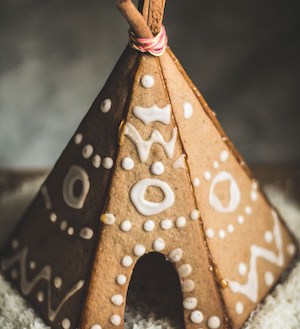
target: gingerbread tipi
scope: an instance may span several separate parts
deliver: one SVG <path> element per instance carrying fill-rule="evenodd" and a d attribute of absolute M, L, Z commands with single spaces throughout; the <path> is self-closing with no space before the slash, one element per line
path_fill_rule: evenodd
<path fill-rule="evenodd" d="M 167 45 L 166 33 L 162 23 L 164 0 L 145 0 L 141 6 L 141 14 L 129 0 L 120 0 L 118 5 L 131 27 L 130 42 L 103 88 L 38 193 L 1 256 L 1 267 L 6 276 L 30 302 L 45 321 L 53 328 L 74 328 L 91 329 L 123 327 L 127 292 L 133 270 L 138 259 L 151 252 L 161 253 L 174 265 L 181 283 L 185 327 L 189 329 L 208 328 L 240 328 L 252 311 L 274 285 L 297 251 L 294 241 L 278 214 L 268 202 L 240 156 L 221 128 L 212 112 Z"/>

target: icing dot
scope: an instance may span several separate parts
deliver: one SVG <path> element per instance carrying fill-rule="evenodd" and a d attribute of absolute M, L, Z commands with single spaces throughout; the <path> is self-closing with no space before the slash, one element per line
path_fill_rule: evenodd
<path fill-rule="evenodd" d="M 288 244 L 287 247 L 287 251 L 289 255 L 293 255 L 295 253 L 296 249 L 295 245 L 293 244 Z"/>
<path fill-rule="evenodd" d="M 265 242 L 270 243 L 272 242 L 273 238 L 273 233 L 270 231 L 266 231 L 264 235 Z"/>
<path fill-rule="evenodd" d="M 196 310 L 192 312 L 190 316 L 190 319 L 193 323 L 198 324 L 199 324 L 203 321 L 204 317 L 201 311 L 197 310 Z"/>
<path fill-rule="evenodd" d="M 193 109 L 192 104 L 191 104 L 188 102 L 184 102 L 183 105 L 183 115 L 185 119 L 190 119 L 192 117 L 193 113 Z"/>
<path fill-rule="evenodd" d="M 148 220 L 144 223 L 143 228 L 146 232 L 150 232 L 154 230 L 155 226 L 155 224 L 153 220 Z"/>
<path fill-rule="evenodd" d="M 83 139 L 83 135 L 79 133 L 75 135 L 74 140 L 75 144 L 77 144 L 77 145 L 81 143 Z"/>
<path fill-rule="evenodd" d="M 132 228 L 132 224 L 129 220 L 125 220 L 120 224 L 120 228 L 123 232 L 127 232 L 131 230 Z"/>
<path fill-rule="evenodd" d="M 31 269 L 35 269 L 36 267 L 36 262 L 32 261 L 29 263 L 30 270 Z"/>
<path fill-rule="evenodd" d="M 141 84 L 144 88 L 149 89 L 153 87 L 155 82 L 153 76 L 149 75 L 144 75 L 141 79 Z"/>
<path fill-rule="evenodd" d="M 165 219 L 160 222 L 160 227 L 165 230 L 167 230 L 171 228 L 172 228 L 173 225 L 172 220 L 168 219 Z"/>
<path fill-rule="evenodd" d="M 118 326 L 121 324 L 121 317 L 119 315 L 115 314 L 113 314 L 110 318 L 110 322 L 113 324 L 111 325 Z"/>
<path fill-rule="evenodd" d="M 208 181 L 211 179 L 211 173 L 208 171 L 207 170 L 204 174 L 204 178 L 207 182 Z"/>
<path fill-rule="evenodd" d="M 252 208 L 248 206 L 246 207 L 245 208 L 245 212 L 248 216 L 249 215 L 252 213 Z"/>
<path fill-rule="evenodd" d="M 121 262 L 122 266 L 126 267 L 130 267 L 132 265 L 133 261 L 131 257 L 127 255 L 123 257 Z"/>
<path fill-rule="evenodd" d="M 186 218 L 182 216 L 181 216 L 177 218 L 175 224 L 177 228 L 183 228 L 186 224 Z"/>
<path fill-rule="evenodd" d="M 161 238 L 156 238 L 153 243 L 153 249 L 158 252 L 163 250 L 165 247 L 165 243 L 163 239 Z"/>
<path fill-rule="evenodd" d="M 37 294 L 37 299 L 39 302 L 43 302 L 44 300 L 44 293 L 41 291 L 40 290 Z"/>
<path fill-rule="evenodd" d="M 194 281 L 193 281 L 189 279 L 185 280 L 181 283 L 181 288 L 183 292 L 191 292 L 193 289 L 194 291 L 195 285 Z"/>
<path fill-rule="evenodd" d="M 69 235 L 73 235 L 74 233 L 74 228 L 73 227 L 69 227 L 67 231 L 67 232 Z"/>
<path fill-rule="evenodd" d="M 17 249 L 18 248 L 19 244 L 18 240 L 14 239 L 13 239 L 11 243 L 13 249 Z"/>
<path fill-rule="evenodd" d="M 51 213 L 50 216 L 51 223 L 52 222 L 56 222 L 57 218 L 57 215 L 55 213 Z"/>
<path fill-rule="evenodd" d="M 234 231 L 234 226 L 231 224 L 229 224 L 227 228 L 227 230 L 229 233 L 233 233 Z"/>
<path fill-rule="evenodd" d="M 86 159 L 87 159 L 92 155 L 93 151 L 93 149 L 92 145 L 87 145 L 83 148 L 82 152 L 82 156 Z"/>
<path fill-rule="evenodd" d="M 54 285 L 56 288 L 60 288 L 62 285 L 62 281 L 61 277 L 56 277 L 54 280 Z"/>
<path fill-rule="evenodd" d="M 124 159 L 123 157 L 122 164 L 122 168 L 125 170 L 129 171 L 133 169 L 135 165 L 133 159 L 129 157 L 125 157 Z"/>
<path fill-rule="evenodd" d="M 206 237 L 211 238 L 215 237 L 214 236 L 214 232 L 213 229 L 209 228 L 205 230 Z"/>
<path fill-rule="evenodd" d="M 213 167 L 214 169 L 218 169 L 219 165 L 220 164 L 216 161 L 213 161 Z"/>
<path fill-rule="evenodd" d="M 144 255 L 146 250 L 145 246 L 141 244 L 137 244 L 134 248 L 133 251 L 134 255 L 139 257 Z"/>
<path fill-rule="evenodd" d="M 101 104 L 100 109 L 102 113 L 107 113 L 111 108 L 112 107 L 112 103 L 110 99 L 105 99 Z"/>
<path fill-rule="evenodd" d="M 244 307 L 242 303 L 238 301 L 235 306 L 236 315 L 237 314 L 239 315 L 243 313 L 244 309 Z"/>
<path fill-rule="evenodd" d="M 90 329 L 102 329 L 102 328 L 99 324 L 95 324 L 91 326 Z"/>
<path fill-rule="evenodd" d="M 192 273 L 192 268 L 190 264 L 183 264 L 179 266 L 177 270 L 178 271 L 178 275 L 182 278 L 184 278 L 188 276 Z"/>
<path fill-rule="evenodd" d="M 60 225 L 60 229 L 63 231 L 65 231 L 66 230 L 68 225 L 67 221 L 63 220 Z"/>
<path fill-rule="evenodd" d="M 183 307 L 188 310 L 192 310 L 196 308 L 198 302 L 196 298 L 194 297 L 188 297 L 183 300 Z"/>
<path fill-rule="evenodd" d="M 207 322 L 208 328 L 212 329 L 216 329 L 220 327 L 221 323 L 220 319 L 218 318 L 220 317 L 215 316 L 211 316 L 208 320 Z"/>
<path fill-rule="evenodd" d="M 102 214 L 102 217 L 101 215 L 100 220 L 104 223 L 108 225 L 111 225 L 115 223 L 116 219 L 114 215 L 110 213 L 104 213 L 106 214 Z"/>
<path fill-rule="evenodd" d="M 169 253 L 168 257 L 172 262 L 176 262 L 180 261 L 183 255 L 183 253 L 182 249 L 178 248 L 177 248 L 173 250 Z"/>
<path fill-rule="evenodd" d="M 120 285 L 124 285 L 127 281 L 127 279 L 125 275 L 121 274 L 119 274 L 116 279 L 116 282 Z"/>
<path fill-rule="evenodd" d="M 15 279 L 18 277 L 18 273 L 16 269 L 15 269 L 11 271 L 11 276 L 14 280 Z"/>
<path fill-rule="evenodd" d="M 220 230 L 219 233 L 219 237 L 220 239 L 224 239 L 226 235 L 226 232 L 224 230 Z"/>
<path fill-rule="evenodd" d="M 85 227 L 81 229 L 79 234 L 81 238 L 88 240 L 92 238 L 94 234 L 93 230 L 87 227 Z"/>
<path fill-rule="evenodd" d="M 258 182 L 255 180 L 253 180 L 252 184 L 252 188 L 253 190 L 257 190 L 258 186 Z"/>
<path fill-rule="evenodd" d="M 71 325 L 71 323 L 69 319 L 68 318 L 64 318 L 62 321 L 62 325 L 63 329 L 70 329 Z"/>
<path fill-rule="evenodd" d="M 247 272 L 247 267 L 245 263 L 240 263 L 238 269 L 240 275 L 242 276 L 246 274 Z"/>
<path fill-rule="evenodd" d="M 238 224 L 242 224 L 244 221 L 244 217 L 241 215 L 240 214 L 237 218 L 237 222 Z"/>
<path fill-rule="evenodd" d="M 113 295 L 111 298 L 111 301 L 114 305 L 119 306 L 123 304 L 124 300 L 122 295 L 120 294 L 115 294 L 117 295 Z"/>
<path fill-rule="evenodd" d="M 220 156 L 220 160 L 223 162 L 224 162 L 228 159 L 229 155 L 227 151 L 225 150 L 221 152 Z"/>
<path fill-rule="evenodd" d="M 272 285 L 274 281 L 274 277 L 272 273 L 268 271 L 268 272 L 265 273 L 264 278 L 265 282 L 267 286 L 271 286 Z"/>
<path fill-rule="evenodd" d="M 200 179 L 197 177 L 195 177 L 192 182 L 192 183 L 194 187 L 198 187 L 200 184 Z"/>
<path fill-rule="evenodd" d="M 257 200 L 257 192 L 255 191 L 251 191 L 251 199 L 253 202 Z"/>
<path fill-rule="evenodd" d="M 99 168 L 101 164 L 101 159 L 100 155 L 96 154 L 93 158 L 92 163 L 95 168 Z"/>
<path fill-rule="evenodd" d="M 105 169 L 111 169 L 113 165 L 113 159 L 109 157 L 105 157 L 103 160 L 102 164 Z"/>
<path fill-rule="evenodd" d="M 165 168 L 162 162 L 158 161 L 156 162 L 155 162 L 151 165 L 151 169 L 150 169 L 152 174 L 155 175 L 160 175 L 164 173 L 165 169 Z"/>
<path fill-rule="evenodd" d="M 190 218 L 193 220 L 195 220 L 199 219 L 200 215 L 200 213 L 198 209 L 194 209 L 190 214 Z"/>

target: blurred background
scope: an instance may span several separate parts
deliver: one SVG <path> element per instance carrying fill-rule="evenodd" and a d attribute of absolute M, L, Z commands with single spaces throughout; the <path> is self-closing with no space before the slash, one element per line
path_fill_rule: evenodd
<path fill-rule="evenodd" d="M 170 46 L 217 115 L 221 123 L 241 153 L 250 164 L 287 163 L 300 163 L 300 110 L 298 106 L 299 92 L 299 18 L 298 1 L 256 0 L 247 1 L 229 0 L 225 1 L 169 0 L 166 7 L 165 20 Z M 115 7 L 115 1 L 109 0 L 0 0 L 0 167 L 37 167 L 53 165 L 103 85 L 126 44 L 128 26 Z"/>

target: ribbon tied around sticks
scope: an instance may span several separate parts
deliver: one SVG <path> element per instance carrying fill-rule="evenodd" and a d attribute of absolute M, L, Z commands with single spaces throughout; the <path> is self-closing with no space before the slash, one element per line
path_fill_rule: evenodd
<path fill-rule="evenodd" d="M 160 32 L 155 36 L 151 38 L 141 38 L 137 37 L 130 29 L 129 34 L 130 40 L 129 45 L 134 49 L 139 51 L 143 53 L 148 52 L 154 56 L 161 56 L 164 52 L 166 48 L 168 41 L 168 36 L 167 38 L 165 27 L 162 25 Z"/>

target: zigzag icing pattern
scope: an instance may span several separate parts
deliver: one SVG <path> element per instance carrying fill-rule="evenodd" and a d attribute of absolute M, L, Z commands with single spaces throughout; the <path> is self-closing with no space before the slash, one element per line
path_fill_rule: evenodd
<path fill-rule="evenodd" d="M 235 293 L 239 293 L 243 294 L 249 298 L 252 302 L 256 303 L 258 300 L 258 276 L 256 268 L 257 266 L 257 259 L 261 258 L 271 263 L 281 267 L 284 263 L 284 256 L 282 242 L 282 236 L 280 230 L 280 225 L 279 221 L 278 216 L 274 210 L 272 210 L 272 214 L 274 221 L 273 235 L 274 237 L 276 247 L 278 251 L 278 256 L 273 251 L 261 247 L 256 245 L 251 245 L 250 249 L 251 253 L 250 264 L 250 268 L 248 276 L 248 280 L 246 284 L 242 284 L 238 282 L 228 280 L 229 284 L 229 288 Z"/>
<path fill-rule="evenodd" d="M 153 106 L 148 108 L 149 107 L 144 107 L 138 106 L 134 107 L 133 112 L 136 117 L 140 119 L 143 123 L 147 125 L 148 124 L 157 121 L 167 125 L 168 124 L 170 124 L 171 120 L 171 108 L 170 104 L 167 104 L 167 105 L 162 108 L 161 108 L 156 105 Z"/>
<path fill-rule="evenodd" d="M 28 281 L 26 277 L 26 262 L 28 251 L 28 247 L 26 247 L 11 258 L 2 261 L 1 265 L 3 270 L 5 271 L 7 270 L 16 263 L 19 262 L 20 266 L 20 288 L 24 295 L 28 295 L 34 287 L 39 281 L 43 279 L 47 281 L 48 285 L 48 317 L 50 321 L 54 320 L 62 307 L 66 302 L 69 298 L 82 288 L 85 282 L 83 279 L 79 281 L 72 287 L 59 304 L 56 309 L 53 309 L 51 305 L 51 277 L 52 271 L 50 266 L 46 265 L 35 277 L 32 281 Z"/>
<path fill-rule="evenodd" d="M 170 141 L 166 142 L 161 134 L 158 130 L 154 130 L 148 140 L 144 140 L 136 129 L 131 123 L 127 123 L 125 129 L 125 134 L 136 146 L 140 160 L 143 164 L 146 160 L 147 161 L 151 148 L 154 143 L 158 143 L 162 145 L 167 156 L 171 159 L 173 158 L 174 151 L 177 134 L 177 129 L 175 128 L 172 129 L 172 135 Z"/>

